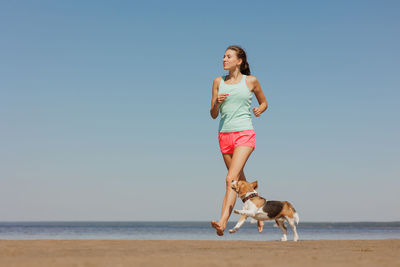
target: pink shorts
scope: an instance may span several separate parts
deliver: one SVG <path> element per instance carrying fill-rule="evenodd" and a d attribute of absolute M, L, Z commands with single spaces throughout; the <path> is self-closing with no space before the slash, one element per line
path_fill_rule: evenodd
<path fill-rule="evenodd" d="M 228 153 L 233 154 L 234 148 L 238 147 L 239 146 L 247 146 L 255 148 L 255 142 L 256 142 L 254 130 L 242 130 L 244 131 L 232 132 L 219 132 L 219 137 L 218 135 L 219 141 L 220 149 L 222 153 Z"/>

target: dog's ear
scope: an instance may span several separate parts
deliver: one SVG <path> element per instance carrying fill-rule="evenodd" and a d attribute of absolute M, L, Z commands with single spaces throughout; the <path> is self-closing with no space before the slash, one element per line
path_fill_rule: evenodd
<path fill-rule="evenodd" d="M 254 190 L 258 188 L 258 182 L 256 181 L 254 181 L 250 183 Z"/>

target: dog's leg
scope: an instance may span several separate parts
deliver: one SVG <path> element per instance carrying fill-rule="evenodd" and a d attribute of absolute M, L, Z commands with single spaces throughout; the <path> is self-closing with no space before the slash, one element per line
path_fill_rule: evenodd
<path fill-rule="evenodd" d="M 229 233 L 234 233 L 242 226 L 245 221 L 246 221 L 247 217 L 246 215 L 242 215 L 239 219 L 237 223 L 234 228 L 229 230 Z"/>
<path fill-rule="evenodd" d="M 283 236 L 281 237 L 281 241 L 287 241 L 287 229 L 285 225 L 284 226 L 284 221 L 280 219 L 275 219 L 277 225 L 279 226 L 283 233 Z"/>
<path fill-rule="evenodd" d="M 294 218 L 289 218 L 291 217 L 286 216 L 286 218 L 293 231 L 294 237 L 294 239 L 293 239 L 295 242 L 298 241 L 299 238 L 297 232 L 295 224 Z"/>
<path fill-rule="evenodd" d="M 234 213 L 248 216 L 249 217 L 253 217 L 255 216 L 255 212 L 254 211 L 242 210 L 236 210 L 235 208 Z"/>

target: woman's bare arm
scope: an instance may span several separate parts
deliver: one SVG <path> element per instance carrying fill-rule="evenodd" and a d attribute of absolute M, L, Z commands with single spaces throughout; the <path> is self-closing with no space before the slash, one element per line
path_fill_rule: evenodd
<path fill-rule="evenodd" d="M 258 101 L 259 105 L 259 107 L 255 108 L 253 108 L 253 113 L 254 113 L 256 117 L 258 117 L 267 109 L 268 105 L 267 101 L 263 92 L 261 88 L 261 86 L 258 80 L 255 76 L 250 76 L 249 83 L 251 84 L 252 90 L 254 93 Z"/>
<path fill-rule="evenodd" d="M 215 119 L 218 117 L 219 109 L 220 104 L 221 104 L 218 100 L 218 87 L 222 78 L 220 77 L 218 77 L 214 79 L 212 87 L 212 96 L 211 105 L 210 114 L 213 119 Z"/>

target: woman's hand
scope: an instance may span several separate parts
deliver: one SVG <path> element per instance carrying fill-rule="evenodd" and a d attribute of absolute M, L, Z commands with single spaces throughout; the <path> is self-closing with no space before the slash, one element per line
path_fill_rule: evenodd
<path fill-rule="evenodd" d="M 229 94 L 219 94 L 217 98 L 217 104 L 219 105 L 223 102 L 224 102 L 226 98 Z"/>
<path fill-rule="evenodd" d="M 253 112 L 256 117 L 260 117 L 261 113 L 262 113 L 259 107 L 257 108 L 253 108 Z"/>

